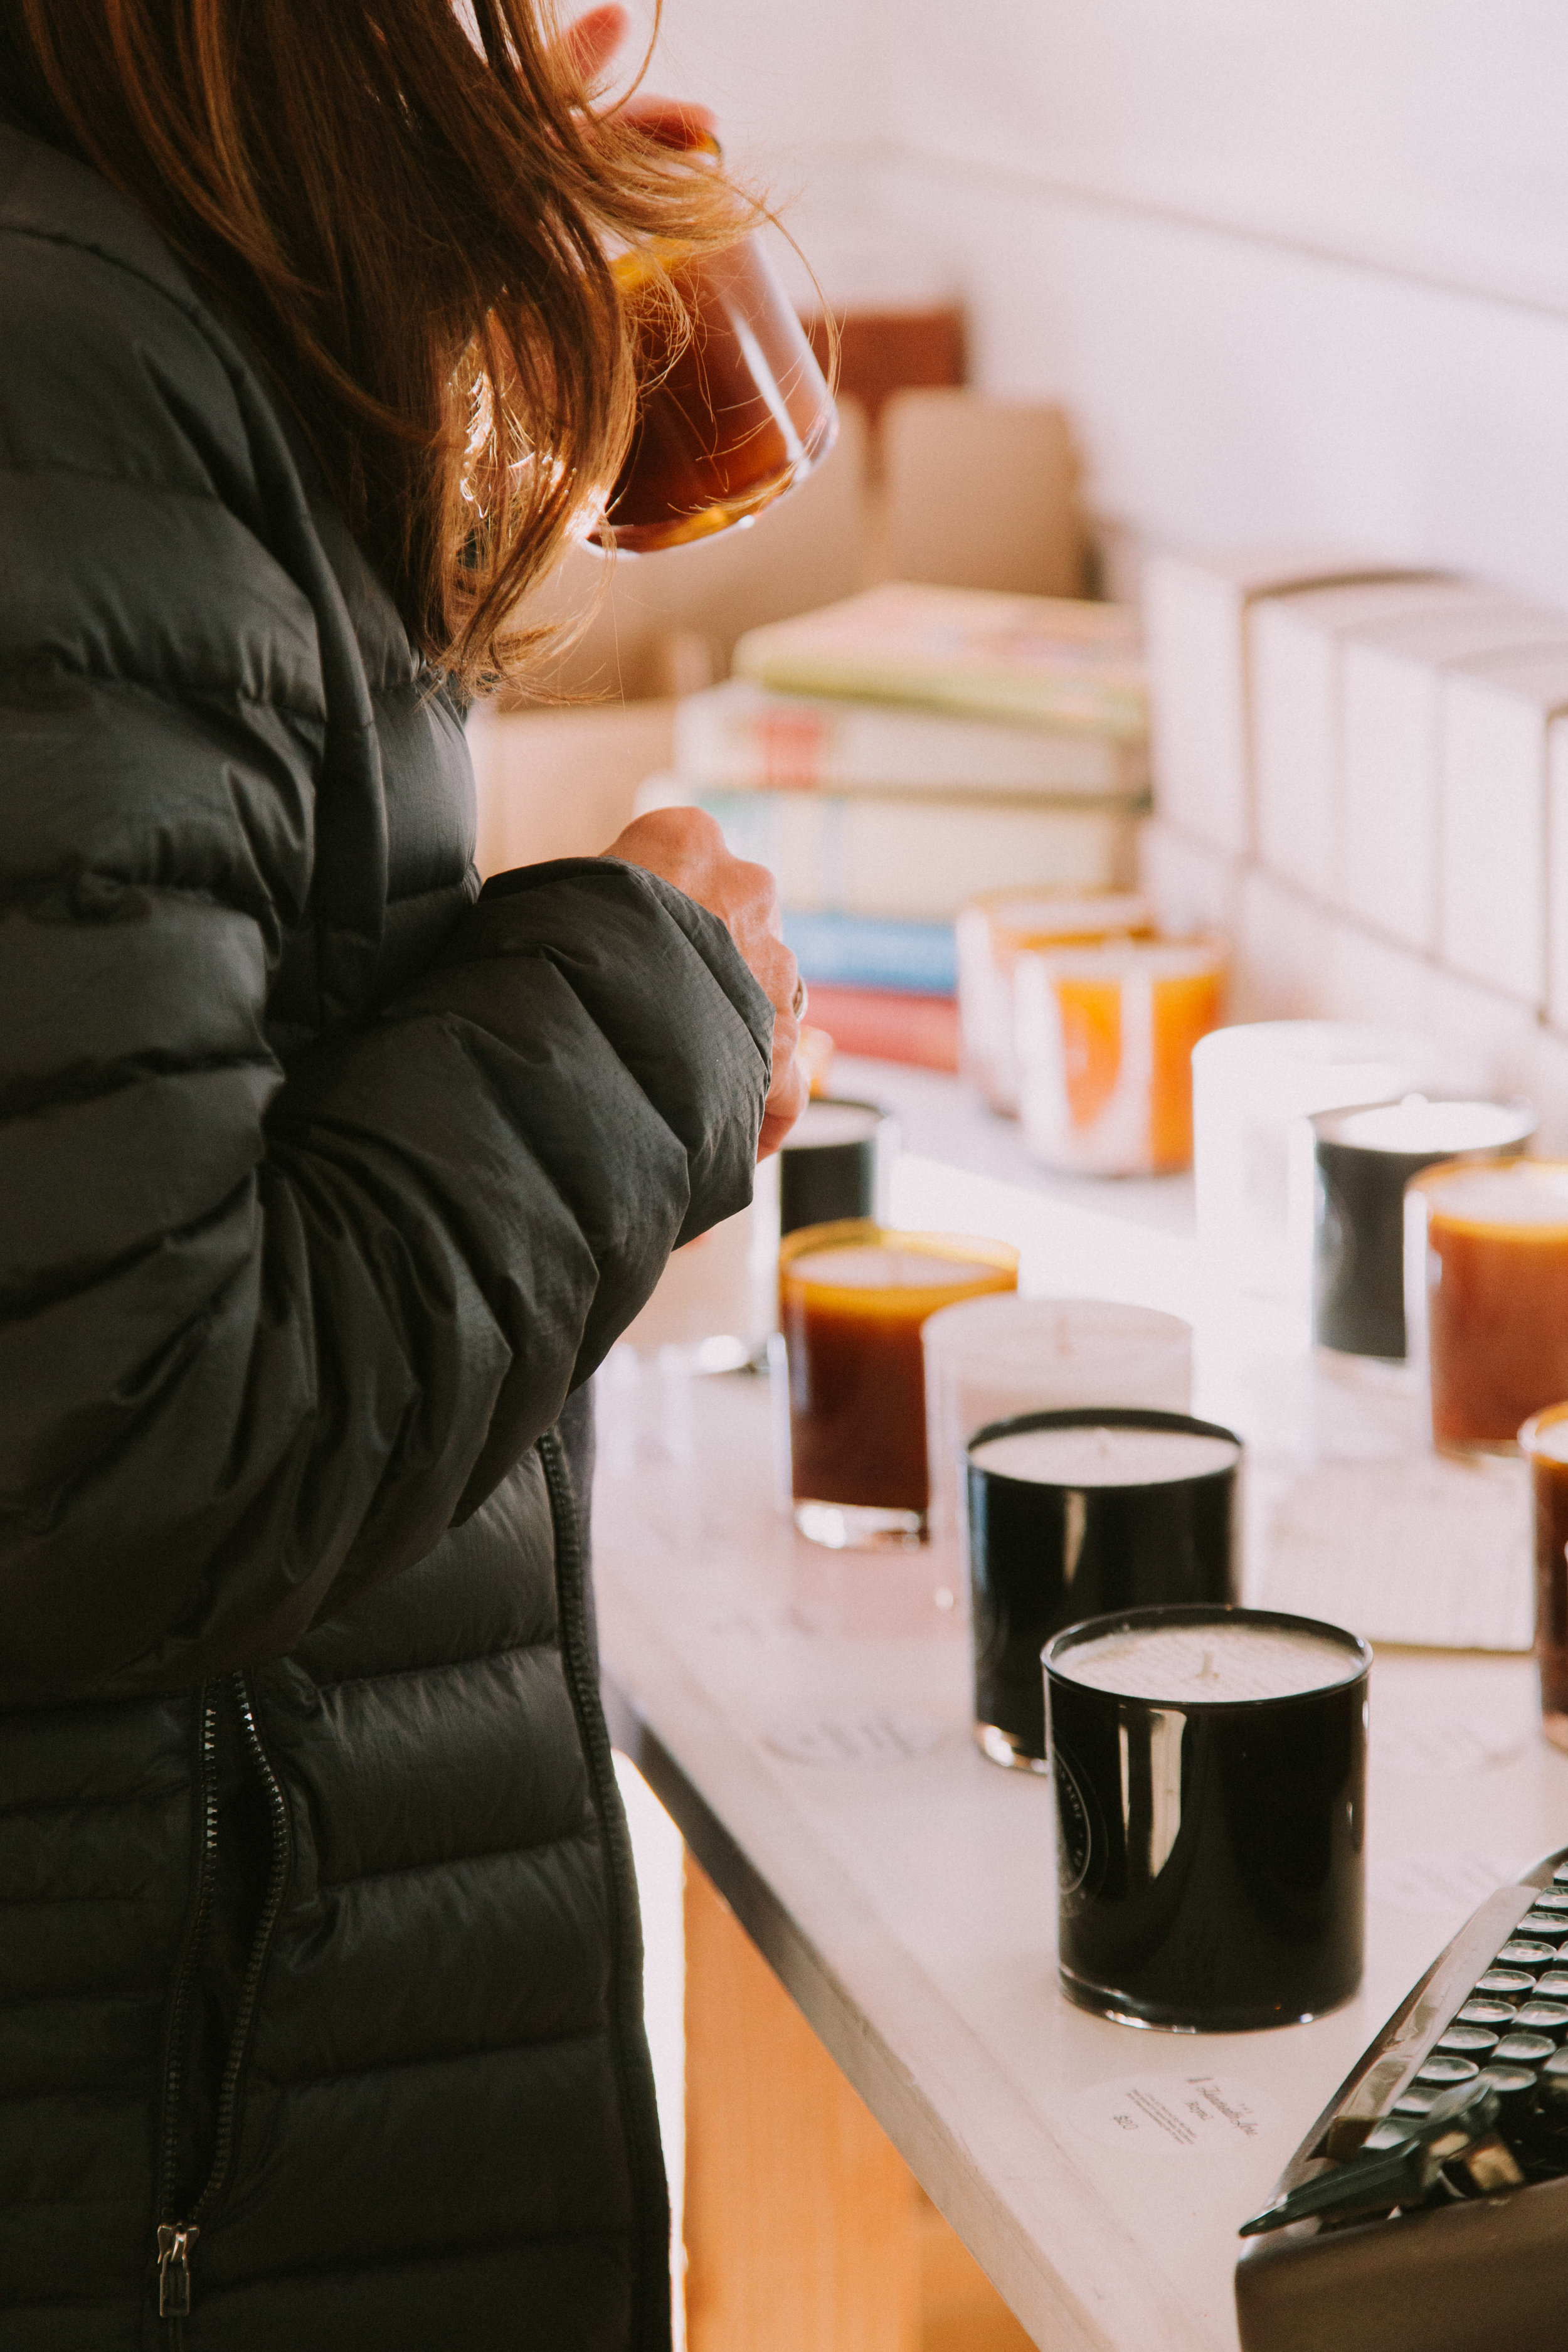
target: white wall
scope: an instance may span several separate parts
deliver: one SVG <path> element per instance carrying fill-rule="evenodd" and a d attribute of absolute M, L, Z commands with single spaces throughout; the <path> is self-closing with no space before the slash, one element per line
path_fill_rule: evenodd
<path fill-rule="evenodd" d="M 1349 541 L 1387 557 L 1446 562 L 1568 604 L 1568 14 L 1556 0 L 668 0 L 654 81 L 706 98 L 724 115 L 731 155 L 797 201 L 791 217 L 835 296 L 896 299 L 953 288 L 971 304 L 978 379 L 991 390 L 1061 395 L 1079 421 L 1093 504 L 1160 541 L 1197 545 L 1279 539 Z"/>

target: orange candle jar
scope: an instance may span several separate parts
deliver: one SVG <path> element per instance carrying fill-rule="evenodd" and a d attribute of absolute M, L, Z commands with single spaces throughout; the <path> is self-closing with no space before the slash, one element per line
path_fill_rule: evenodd
<path fill-rule="evenodd" d="M 1568 1749 L 1568 1403 L 1559 1403 L 1530 1419 L 1519 1432 L 1520 1446 L 1532 1465 L 1536 1576 L 1535 1648 L 1540 1677 L 1542 1726 L 1547 1738 L 1557 1748 Z"/>
<path fill-rule="evenodd" d="M 1026 950 L 1101 942 L 1111 937 L 1148 937 L 1154 929 L 1151 903 L 1136 891 L 1037 891 L 989 893 L 962 907 L 955 923 L 962 1069 L 992 1109 L 1011 1117 L 1018 1112 L 1018 1070 L 1015 1038 L 1014 975 L 1019 955 Z"/>
<path fill-rule="evenodd" d="M 1185 941 L 1125 940 L 1082 947 L 1019 952 L 1014 980 L 1020 1103 L 1026 1149 L 1045 1166 L 1072 1173 L 1117 1175 L 1164 1173 L 1189 1166 L 1193 1149 L 1192 1049 L 1223 1021 L 1227 955 L 1223 940 L 1206 938 Z"/>
<path fill-rule="evenodd" d="M 1568 1395 L 1568 1164 L 1521 1158 L 1487 1164 L 1446 1161 L 1416 1177 L 1406 1191 L 1406 1313 L 1419 1350 L 1427 1356 L 1432 1441 L 1441 1451 L 1515 1454 L 1521 1425 L 1531 1416 Z"/>
<path fill-rule="evenodd" d="M 803 1535 L 837 1549 L 916 1545 L 925 1537 L 929 1493 L 921 1326 L 938 1309 L 982 1293 L 1016 1289 L 1017 1252 L 1005 1244 L 963 1237 L 889 1231 L 870 1221 L 850 1220 L 798 1229 L 785 1239 L 780 1255 L 780 1321 L 787 1352 L 793 1496 L 795 1522 Z"/>

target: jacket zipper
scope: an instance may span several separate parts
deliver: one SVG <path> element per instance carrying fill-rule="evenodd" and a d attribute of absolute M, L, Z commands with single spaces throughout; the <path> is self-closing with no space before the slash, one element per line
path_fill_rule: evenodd
<path fill-rule="evenodd" d="M 189 2235 L 171 2224 L 178 2163 L 178 2129 L 184 2084 L 190 2007 L 210 1908 L 217 1859 L 216 1748 L 218 1709 L 211 1685 L 199 1686 L 196 1751 L 197 1857 L 195 1894 L 176 1969 L 166 2047 L 162 2106 L 163 2126 L 156 2242 L 160 2317 L 179 2320 L 189 2308 Z"/>
<path fill-rule="evenodd" d="M 635 2342 L 651 2352 L 669 2345 L 668 2326 L 658 2322 L 660 2283 L 668 2274 L 669 2219 L 662 2158 L 650 2088 L 634 2081 L 627 2062 L 627 2042 L 641 2032 L 641 1987 L 633 1966 L 637 1915 L 635 1874 L 595 1665 L 588 1643 L 582 1547 L 571 1474 L 559 1433 L 553 1427 L 538 1441 L 555 1532 L 562 1656 L 588 1768 L 591 1792 L 605 1854 L 613 1981 L 620 1993 L 619 2014 L 612 2012 L 610 2036 L 641 2222 L 635 2302 L 641 2305 Z"/>
<path fill-rule="evenodd" d="M 224 2193 L 231 2168 L 241 2112 L 244 2074 L 271 1942 L 287 1889 L 292 1853 L 291 1826 L 286 1797 L 262 1740 L 247 1675 L 243 1670 L 229 1676 L 246 1749 L 264 1790 L 269 1814 L 271 1858 L 267 1888 L 247 1961 L 219 2092 L 213 2158 L 205 2185 L 184 2221 L 176 2221 L 171 2210 L 177 2153 L 178 2106 L 184 2085 L 184 2028 L 216 1863 L 217 1807 L 213 1766 L 216 1758 L 216 1706 L 204 1689 L 202 1865 L 196 1909 L 177 1981 L 165 2082 L 163 2182 L 156 2239 L 160 2318 L 171 2324 L 176 2348 L 184 2340 L 183 2322 L 191 2310 L 191 2251 L 202 2225 Z"/>

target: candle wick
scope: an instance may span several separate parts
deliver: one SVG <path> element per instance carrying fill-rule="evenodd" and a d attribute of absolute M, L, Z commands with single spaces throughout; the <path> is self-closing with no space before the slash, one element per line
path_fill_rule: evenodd
<path fill-rule="evenodd" d="M 1199 1679 L 1213 1679 L 1215 1675 L 1213 1650 L 1205 1649 L 1203 1653 Z"/>

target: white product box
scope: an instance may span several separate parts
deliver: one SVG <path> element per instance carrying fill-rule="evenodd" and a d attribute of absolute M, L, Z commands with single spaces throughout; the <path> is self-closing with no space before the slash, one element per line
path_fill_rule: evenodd
<path fill-rule="evenodd" d="M 1362 1020 L 1390 1026 L 1416 1030 L 1431 1028 L 1431 987 L 1435 968 L 1426 958 L 1344 919 L 1334 919 L 1330 926 L 1321 1011 L 1337 1020 Z"/>
<path fill-rule="evenodd" d="M 1152 555 L 1144 572 L 1144 616 L 1151 692 L 1156 802 L 1159 814 L 1231 854 L 1247 855 L 1254 841 L 1246 614 L 1256 600 L 1356 581 L 1410 576 L 1408 569 L 1333 551 L 1295 551 L 1198 556 Z"/>
<path fill-rule="evenodd" d="M 1568 1040 L 1554 1034 L 1551 1030 L 1537 1026 L 1531 1041 L 1529 1082 L 1524 1091 L 1536 1108 L 1539 1121 L 1535 1149 L 1544 1156 L 1558 1157 L 1568 1155 Z"/>
<path fill-rule="evenodd" d="M 1448 665 L 1545 644 L 1568 643 L 1568 618 L 1499 596 L 1470 610 L 1446 610 L 1356 630 L 1342 648 L 1343 824 L 1342 897 L 1345 908 L 1389 938 L 1429 954 L 1436 950 L 1439 869 L 1438 711 L 1442 673 Z"/>
<path fill-rule="evenodd" d="M 1496 605 L 1497 593 L 1455 578 L 1436 576 L 1424 580 L 1384 581 L 1267 598 L 1252 606 L 1247 616 L 1258 855 L 1270 871 L 1324 899 L 1335 899 L 1341 891 L 1343 866 L 1342 650 L 1353 633 L 1386 622 Z"/>
<path fill-rule="evenodd" d="M 1568 719 L 1554 718 L 1548 730 L 1546 887 L 1547 904 L 1547 1017 L 1553 1028 L 1568 1035 Z"/>
<path fill-rule="evenodd" d="M 1231 857 L 1156 817 L 1141 824 L 1138 829 L 1138 882 L 1153 905 L 1160 925 L 1170 935 L 1209 929 L 1235 933 L 1241 868 Z"/>
<path fill-rule="evenodd" d="M 1238 896 L 1236 962 L 1235 1020 L 1241 1022 L 1315 1019 L 1327 1013 L 1325 998 L 1331 919 L 1312 900 L 1256 867 L 1245 875 Z"/>
<path fill-rule="evenodd" d="M 1546 996 L 1547 752 L 1551 721 L 1568 708 L 1568 645 L 1489 657 L 1446 670 L 1440 705 L 1439 839 L 1439 951 L 1446 964 L 1535 1008 L 1543 1007 Z"/>
<path fill-rule="evenodd" d="M 1535 1098 L 1540 1041 L 1547 1034 L 1533 1010 L 1514 998 L 1436 965 L 1428 968 L 1424 1029 L 1442 1041 L 1447 1059 L 1447 1081 L 1451 1091 L 1483 1097 Z"/>

